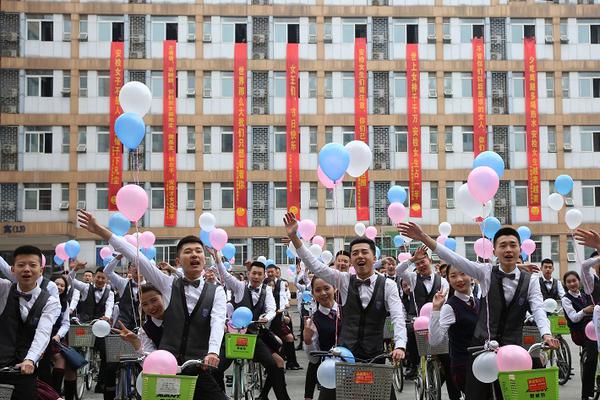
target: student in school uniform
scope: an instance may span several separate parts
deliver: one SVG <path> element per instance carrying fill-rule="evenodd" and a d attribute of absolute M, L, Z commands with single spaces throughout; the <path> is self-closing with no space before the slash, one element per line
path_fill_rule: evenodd
<path fill-rule="evenodd" d="M 403 235 L 422 242 L 442 259 L 468 275 L 478 280 L 480 284 L 482 302 L 473 340 L 473 346 L 482 345 L 488 338 L 488 324 L 491 340 L 497 341 L 501 346 L 511 344 L 522 345 L 522 328 L 527 310 L 531 310 L 537 326 L 544 341 L 553 349 L 557 349 L 560 343 L 550 334 L 550 324 L 542 306 L 543 302 L 538 279 L 532 279 L 529 272 L 517 268 L 518 256 L 520 252 L 520 239 L 516 230 L 509 227 L 502 227 L 493 238 L 494 253 L 498 260 L 498 265 L 475 263 L 448 249 L 423 232 L 420 226 L 412 222 L 398 224 L 399 232 Z M 468 399 L 490 398 L 493 385 L 481 383 L 475 379 L 469 365 L 467 372 L 466 394 Z M 489 307 L 489 321 L 486 313 Z"/>
<path fill-rule="evenodd" d="M 406 324 L 407 328 L 406 362 L 405 378 L 412 379 L 416 375 L 419 363 L 419 357 L 417 348 L 416 339 L 412 323 L 414 318 L 418 316 L 416 309 L 416 304 L 413 295 L 411 291 L 409 282 L 404 280 L 400 280 L 399 288 L 399 292 L 405 313 Z M 394 264 L 394 273 L 396 267 Z"/>
<path fill-rule="evenodd" d="M 180 365 L 189 360 L 201 360 L 210 367 L 217 368 L 219 364 L 219 354 L 223 337 L 226 317 L 226 297 L 222 286 L 206 283 L 201 276 L 206 264 L 204 245 L 198 237 L 189 235 L 183 238 L 178 242 L 176 249 L 176 263 L 182 266 L 183 278 L 166 275 L 150 262 L 143 254 L 139 254 L 136 248 L 121 237 L 114 235 L 106 228 L 98 224 L 93 215 L 81 209 L 77 218 L 83 228 L 105 240 L 118 252 L 131 260 L 137 258 L 142 275 L 162 293 L 166 308 L 164 314 L 162 336 L 159 349 L 171 352 L 177 359 Z M 183 370 L 184 374 L 198 374 L 194 399 L 208 398 L 217 400 L 224 399 L 225 395 L 214 377 L 214 372 L 204 368 L 192 371 Z"/>
<path fill-rule="evenodd" d="M 121 260 L 123 256 L 119 255 L 110 261 L 104 269 L 104 272 L 113 287 L 119 295 L 119 310 L 118 321 L 122 322 L 124 326 L 130 330 L 138 328 L 140 324 L 139 307 L 139 286 L 144 283 L 143 276 L 139 274 L 136 266 L 134 260 L 130 260 L 128 264 L 128 275 L 132 278 L 125 278 L 114 272 L 115 267 Z"/>
<path fill-rule="evenodd" d="M 348 272 L 350 267 L 350 253 L 345 250 L 341 250 L 336 253 L 334 260 L 334 268 L 341 272 Z"/>
<path fill-rule="evenodd" d="M 564 288 L 559 280 L 552 277 L 554 270 L 554 262 L 550 259 L 547 258 L 541 261 L 541 275 L 539 278 L 541 292 L 544 300 L 551 298 L 560 303 L 561 299 L 565 294 Z"/>
<path fill-rule="evenodd" d="M 14 264 L 11 268 L 11 275 L 17 282 L 0 278 L 0 326 L 2 326 L 2 340 L 0 340 L 0 368 L 17 366 L 21 373 L 0 372 L 0 384 L 14 385 L 12 400 L 35 399 L 37 395 L 36 374 L 36 366 L 48 344 L 51 336 L 53 326 L 60 314 L 61 307 L 58 300 L 47 291 L 40 288 L 38 282 L 42 272 L 42 253 L 36 246 L 20 246 L 13 251 Z"/>
<path fill-rule="evenodd" d="M 43 276 L 43 271 L 45 266 L 41 266 L 41 273 L 38 278 L 37 283 L 40 289 L 48 291 L 51 296 L 60 301 L 58 289 L 55 283 L 51 280 Z M 11 266 L 0 256 L 0 271 L 5 277 L 4 279 L 10 280 L 11 282 L 16 283 L 17 282 L 14 276 L 11 271 Z"/>

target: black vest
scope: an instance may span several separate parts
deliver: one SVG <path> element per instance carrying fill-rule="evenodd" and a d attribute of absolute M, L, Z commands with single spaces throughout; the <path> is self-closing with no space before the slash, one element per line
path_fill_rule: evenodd
<path fill-rule="evenodd" d="M 157 326 L 152 320 L 149 315 L 143 325 L 143 329 L 146 334 L 153 342 L 155 347 L 158 348 L 160 344 L 163 333 L 163 325 Z"/>
<path fill-rule="evenodd" d="M 552 285 L 549 291 L 545 283 L 547 281 L 542 277 L 540 277 L 539 280 L 541 292 L 544 300 L 551 298 L 559 302 L 560 301 L 560 297 L 558 291 L 558 282 L 556 279 L 552 278 Z"/>
<path fill-rule="evenodd" d="M 160 344 L 160 349 L 169 351 L 178 358 L 179 365 L 188 360 L 201 359 L 208 353 L 209 338 L 211 329 L 210 325 L 213 302 L 217 285 L 204 283 L 202 292 L 194 309 L 189 314 L 187 305 L 183 279 L 175 279 L 172 284 L 171 296 L 168 308 L 165 310 L 163 324 L 163 335 Z"/>
<path fill-rule="evenodd" d="M 490 287 L 486 297 L 482 299 L 478 321 L 475 332 L 474 338 L 477 343 L 483 343 L 488 338 L 487 329 L 487 302 L 490 312 L 489 327 L 492 340 L 496 340 L 501 346 L 510 344 L 521 345 L 522 341 L 522 328 L 526 313 L 529 309 L 528 292 L 531 274 L 525 271 L 520 271 L 519 281 L 514 295 L 510 304 L 506 304 L 502 283 L 503 279 L 497 277 L 495 272 L 499 270 L 499 266 L 493 266 L 491 273 Z"/>
<path fill-rule="evenodd" d="M 385 297 L 384 298 L 386 278 L 379 274 L 374 284 L 374 290 L 370 301 L 366 308 L 363 308 L 358 289 L 354 286 L 357 279 L 356 275 L 351 275 L 346 302 L 342 307 L 342 320 L 340 332 L 340 343 L 352 351 L 357 358 L 368 359 L 383 353 L 383 332 L 386 318 Z"/>
<path fill-rule="evenodd" d="M 252 310 L 253 316 L 253 321 L 257 321 L 261 315 L 265 313 L 266 297 L 266 286 L 263 282 L 257 303 L 253 305 L 252 296 L 252 292 L 250 288 L 246 286 L 244 291 L 244 295 L 242 299 L 239 303 L 235 303 L 235 299 L 233 299 L 232 304 L 235 310 L 236 309 L 243 306 L 248 308 Z"/>
<path fill-rule="evenodd" d="M 132 280 L 129 280 L 126 286 L 123 294 L 119 300 L 119 319 L 127 328 L 131 330 L 139 326 L 138 316 L 139 302 L 138 297 L 133 291 Z"/>
<path fill-rule="evenodd" d="M 275 286 L 273 290 L 273 294 L 276 306 L 276 311 L 281 309 L 280 298 L 282 283 L 285 282 L 281 279 L 277 279 Z"/>
<path fill-rule="evenodd" d="M 2 326 L 2 340 L 0 340 L 0 368 L 14 365 L 23 361 L 26 356 L 33 341 L 38 324 L 44 307 L 50 296 L 47 291 L 42 290 L 33 305 L 25 322 L 22 321 L 19 304 L 19 298 L 17 294 L 17 286 L 15 282 L 11 287 L 7 297 L 5 307 L 0 317 L 0 326 Z"/>
<path fill-rule="evenodd" d="M 45 277 L 42 280 L 41 284 L 40 282 L 40 289 L 48 291 L 47 290 L 47 288 L 50 281 L 46 278 Z"/>
<path fill-rule="evenodd" d="M 109 295 L 110 290 L 107 285 L 104 288 L 103 294 L 98 303 L 96 303 L 95 290 L 94 291 L 95 286 L 89 283 L 89 286 L 86 298 L 82 301 L 79 302 L 77 307 L 78 317 L 81 322 L 88 322 L 93 320 L 98 319 L 104 316 L 106 303 Z"/>
<path fill-rule="evenodd" d="M 403 304 L 405 315 L 405 320 L 408 322 L 412 321 L 412 318 L 418 316 L 417 314 L 416 307 L 413 294 L 411 293 L 410 292 L 407 296 L 405 293 L 401 292 L 401 300 Z"/>
<path fill-rule="evenodd" d="M 322 351 L 328 351 L 335 346 L 336 342 L 336 320 L 333 319 L 328 315 L 323 314 L 319 309 L 313 313 L 312 319 L 317 329 L 318 334 L 319 348 Z"/>
<path fill-rule="evenodd" d="M 580 293 L 580 297 L 573 296 L 570 292 L 566 292 L 565 295 L 571 302 L 574 309 L 577 312 L 581 311 L 584 308 L 592 304 L 590 296 L 582 292 Z M 569 319 L 567 313 L 565 313 L 565 317 L 568 325 L 571 331 L 575 331 L 584 332 L 586 326 L 592 319 L 592 315 L 584 315 L 581 321 L 575 323 Z"/>
<path fill-rule="evenodd" d="M 427 292 L 427 288 L 424 284 L 424 280 L 418 273 L 417 276 L 413 295 L 418 310 L 420 310 L 423 305 L 429 302 L 432 302 L 434 296 L 441 288 L 441 279 L 440 275 L 432 273 L 433 284 L 430 292 Z"/>
<path fill-rule="evenodd" d="M 474 298 L 474 309 L 462 300 L 455 296 L 451 296 L 446 303 L 451 306 L 454 312 L 455 319 L 455 323 L 451 325 L 448 331 L 449 341 L 449 350 L 450 358 L 452 363 L 466 363 L 469 359 L 468 347 L 471 345 L 477 323 L 480 303 L 479 299 Z"/>

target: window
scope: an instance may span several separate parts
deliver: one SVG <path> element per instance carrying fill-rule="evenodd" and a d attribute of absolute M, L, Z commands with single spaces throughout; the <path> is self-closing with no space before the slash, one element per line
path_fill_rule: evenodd
<path fill-rule="evenodd" d="M 355 206 L 355 187 L 354 182 L 343 182 L 343 187 L 344 207 L 347 208 L 354 208 Z"/>
<path fill-rule="evenodd" d="M 288 43 L 299 43 L 299 24 L 287 24 L 287 29 Z"/>
<path fill-rule="evenodd" d="M 555 95 L 554 77 L 554 73 L 550 72 L 546 72 L 546 97 L 549 98 L 553 98 Z"/>
<path fill-rule="evenodd" d="M 430 147 L 429 149 L 429 153 L 434 154 L 438 153 L 438 143 L 437 145 L 438 138 L 438 134 L 437 127 L 431 126 L 429 128 L 429 143 Z"/>
<path fill-rule="evenodd" d="M 188 92 L 191 91 L 195 91 L 195 84 L 196 82 L 195 71 L 187 71 L 187 88 Z"/>
<path fill-rule="evenodd" d="M 332 94 L 333 92 L 332 88 L 333 86 L 333 82 L 332 73 L 330 72 L 325 72 L 324 81 L 325 94 L 325 98 L 332 98 Z"/>
<path fill-rule="evenodd" d="M 98 41 L 111 42 L 111 41 L 118 42 L 124 42 L 124 22 L 120 21 L 115 21 L 105 20 L 114 17 L 99 17 L 98 28 Z"/>
<path fill-rule="evenodd" d="M 68 154 L 70 151 L 70 134 L 69 127 L 64 127 L 63 129 L 62 142 L 62 153 Z"/>
<path fill-rule="evenodd" d="M 317 83 L 316 72 L 309 72 L 308 76 L 309 78 L 309 98 L 316 98 L 317 96 Z"/>
<path fill-rule="evenodd" d="M 163 72 L 161 71 L 152 71 L 151 74 L 151 88 L 152 94 L 154 98 L 162 98 L 163 96 Z"/>
<path fill-rule="evenodd" d="M 407 137 L 408 133 L 407 128 L 406 126 L 397 126 L 394 133 L 395 135 L 396 148 L 395 152 L 407 152 Z"/>
<path fill-rule="evenodd" d="M 108 153 L 110 144 L 109 127 L 98 127 L 97 130 L 97 153 Z"/>
<path fill-rule="evenodd" d="M 453 144 L 453 131 L 452 127 L 446 127 L 445 130 L 445 142 L 444 140 L 445 145 L 449 145 L 452 146 Z"/>
<path fill-rule="evenodd" d="M 407 97 L 406 84 L 406 74 L 404 73 L 395 73 L 394 78 L 394 94 L 396 98 Z"/>
<path fill-rule="evenodd" d="M 210 154 L 211 152 L 211 127 L 204 127 L 203 130 L 203 153 L 206 154 Z"/>
<path fill-rule="evenodd" d="M 521 24 L 515 23 L 511 25 L 512 39 L 512 43 L 522 43 L 524 38 L 535 37 L 535 25 L 531 24 Z"/>
<path fill-rule="evenodd" d="M 435 30 L 435 19 L 433 18 L 428 18 L 427 27 L 427 32 L 428 42 L 431 43 L 435 43 L 435 39 L 436 35 Z"/>
<path fill-rule="evenodd" d="M 578 27 L 578 43 L 583 44 L 600 44 L 600 25 L 579 24 Z"/>
<path fill-rule="evenodd" d="M 553 30 L 552 19 L 548 18 L 545 21 L 544 29 L 544 33 L 546 37 L 548 37 L 552 38 L 553 34 Z"/>
<path fill-rule="evenodd" d="M 513 90 L 513 96 L 517 98 L 520 98 L 524 97 L 524 78 L 523 73 L 512 72 Z"/>
<path fill-rule="evenodd" d="M 526 150 L 526 136 L 525 127 L 523 126 L 515 126 L 513 129 L 514 134 L 515 152 L 525 152 Z"/>
<path fill-rule="evenodd" d="M 600 76 L 591 75 L 584 73 L 580 73 L 579 86 L 579 97 L 588 98 L 600 98 Z"/>
<path fill-rule="evenodd" d="M 318 186 L 316 182 L 310 182 L 309 189 L 309 199 L 311 203 L 314 202 L 316 202 L 318 199 Z"/>
<path fill-rule="evenodd" d="M 171 22 L 166 20 L 162 20 L 158 18 L 152 21 L 152 40 L 155 41 L 174 40 L 178 40 L 178 25 L 176 21 Z"/>
<path fill-rule="evenodd" d="M 527 207 L 528 205 L 527 182 L 525 181 L 515 181 L 515 205 L 518 207 Z"/>
<path fill-rule="evenodd" d="M 158 210 L 164 209 L 164 185 L 161 183 L 152 183 L 151 189 L 151 209 L 160 209 Z"/>
<path fill-rule="evenodd" d="M 209 37 L 213 38 L 212 37 L 212 28 L 211 17 L 204 17 L 203 22 L 203 36 L 208 38 Z"/>
<path fill-rule="evenodd" d="M 553 152 L 555 151 L 550 151 L 551 148 L 556 149 L 556 143 L 557 139 L 556 134 L 556 128 L 553 126 L 549 126 L 547 127 L 548 147 L 549 152 Z"/>
<path fill-rule="evenodd" d="M 284 265 L 289 264 L 287 253 L 288 246 L 286 244 L 280 243 L 275 243 L 275 256 L 274 260 L 276 264 L 280 265 Z"/>
<path fill-rule="evenodd" d="M 53 79 L 52 75 L 28 75 L 26 79 L 27 86 L 26 90 L 27 96 L 38 97 L 53 97 Z"/>
<path fill-rule="evenodd" d="M 274 127 L 275 152 L 279 152 L 286 153 L 287 149 L 286 132 L 286 127 Z"/>
<path fill-rule="evenodd" d="M 435 72 L 429 72 L 428 75 L 428 87 L 430 94 L 431 92 L 435 92 L 437 91 L 436 76 Z"/>
<path fill-rule="evenodd" d="M 233 97 L 233 72 L 222 72 L 221 75 L 221 96 L 224 97 Z"/>
<path fill-rule="evenodd" d="M 239 24 L 235 24 L 235 42 L 238 43 L 246 43 L 247 41 L 247 25 L 244 23 L 237 23 Z"/>
<path fill-rule="evenodd" d="M 463 152 L 473 152 L 473 131 L 471 126 L 463 126 L 462 129 Z"/>
<path fill-rule="evenodd" d="M 333 140 L 333 131 L 332 127 L 325 127 L 325 143 L 331 143 Z"/>
<path fill-rule="evenodd" d="M 61 183 L 61 201 L 69 201 L 69 184 L 65 183 Z"/>
<path fill-rule="evenodd" d="M 222 127 L 221 130 L 221 153 L 232 153 L 233 151 L 233 129 L 230 127 Z"/>
<path fill-rule="evenodd" d="M 461 43 L 471 43 L 472 38 L 483 38 L 484 34 L 484 26 L 480 24 L 472 25 L 474 24 L 464 24 L 460 26 Z"/>
<path fill-rule="evenodd" d="M 211 200 L 212 195 L 211 194 L 211 187 L 210 183 L 205 183 L 203 186 L 203 199 L 206 203 L 206 201 L 210 202 Z"/>
<path fill-rule="evenodd" d="M 96 209 L 100 210 L 104 210 L 108 209 L 108 188 L 106 183 L 97 183 L 96 186 Z"/>
<path fill-rule="evenodd" d="M 63 90 L 69 90 L 70 92 L 71 86 L 71 78 L 70 71 L 63 71 Z"/>
<path fill-rule="evenodd" d="M 87 71 L 80 71 L 79 82 L 79 97 L 87 97 L 88 83 L 88 76 Z"/>
<path fill-rule="evenodd" d="M 221 38 L 223 43 L 233 43 L 234 41 L 234 24 L 232 23 L 228 23 L 224 22 L 221 27 Z"/>
<path fill-rule="evenodd" d="M 151 127 L 151 151 L 155 153 L 159 153 L 163 152 L 163 136 L 162 127 L 158 126 L 153 126 L 155 127 Z"/>
<path fill-rule="evenodd" d="M 25 184 L 24 191 L 25 207 L 24 205 L 25 210 L 51 210 L 51 187 L 49 184 L 45 185 L 33 184 Z"/>
<path fill-rule="evenodd" d="M 80 33 L 84 33 L 87 34 L 88 32 L 88 24 L 87 15 L 80 15 L 79 25 L 79 29 Z"/>
<path fill-rule="evenodd" d="M 453 97 L 453 95 L 452 74 L 448 72 L 444 73 L 444 97 L 448 97 L 449 98 Z"/>
<path fill-rule="evenodd" d="M 203 97 L 209 97 L 211 96 L 212 82 L 212 75 L 211 71 L 205 71 L 203 77 L 203 92 L 207 94 L 203 94 Z"/>
<path fill-rule="evenodd" d="M 462 74 L 461 72 L 461 85 L 462 97 L 473 97 L 472 94 L 472 86 L 473 82 L 472 77 L 472 73 L 467 72 L 463 72 Z"/>
<path fill-rule="evenodd" d="M 551 236 L 551 257 L 550 257 L 554 262 L 558 262 L 559 260 L 559 240 L 558 236 Z"/>
<path fill-rule="evenodd" d="M 187 153 L 195 153 L 195 130 L 194 126 L 188 126 L 187 129 Z"/>
<path fill-rule="evenodd" d="M 286 91 L 287 87 L 286 82 L 286 74 L 283 72 L 274 72 L 274 85 L 275 97 L 285 98 L 286 96 Z"/>
<path fill-rule="evenodd" d="M 394 38 L 394 42 L 401 43 L 418 43 L 418 24 L 408 24 L 398 23 L 394 25 L 394 32 L 393 30 Z"/>
<path fill-rule="evenodd" d="M 233 187 L 233 183 L 221 183 L 221 208 L 226 209 L 233 209 L 234 202 Z"/>
<path fill-rule="evenodd" d="M 82 201 L 86 201 L 87 196 L 86 191 L 86 184 L 79 183 L 77 186 L 77 200 L 78 202 Z"/>
<path fill-rule="evenodd" d="M 354 140 L 355 139 L 355 135 L 354 131 L 352 127 L 344 127 L 343 130 L 343 144 L 345 145 Z"/>
<path fill-rule="evenodd" d="M 317 127 L 309 127 L 309 152 L 312 153 L 317 153 Z"/>
<path fill-rule="evenodd" d="M 430 183 L 429 181 L 430 187 L 430 207 L 436 210 L 439 206 L 438 187 L 438 183 L 436 182 L 431 181 Z"/>
<path fill-rule="evenodd" d="M 446 198 L 447 200 L 451 200 L 454 199 L 454 182 L 448 182 L 447 181 L 445 190 L 446 194 Z"/>
<path fill-rule="evenodd" d="M 110 95 L 110 79 L 109 72 L 103 71 L 99 71 L 98 74 L 98 96 L 101 97 L 109 97 Z"/>
<path fill-rule="evenodd" d="M 561 78 L 562 94 L 563 98 L 569 98 L 569 88 L 570 84 L 569 79 L 569 73 L 567 72 L 563 72 L 562 79 Z"/>
<path fill-rule="evenodd" d="M 29 132 L 25 131 L 25 153 L 52 153 L 52 132 L 36 131 Z"/>
<path fill-rule="evenodd" d="M 563 142 L 566 144 L 571 144 L 571 127 L 569 126 L 564 126 L 563 131 Z"/>
<path fill-rule="evenodd" d="M 349 98 L 353 98 L 354 96 L 354 73 L 343 72 L 342 75 L 343 93 L 343 97 Z"/>
<path fill-rule="evenodd" d="M 590 130 L 586 130 L 581 132 L 581 150 L 588 152 L 600 152 L 600 127 L 593 127 L 594 131 Z"/>
<path fill-rule="evenodd" d="M 46 41 L 53 41 L 53 20 L 27 20 L 27 40 Z"/>
<path fill-rule="evenodd" d="M 275 208 L 286 209 L 287 207 L 287 187 L 285 182 L 274 182 L 274 192 Z"/>
<path fill-rule="evenodd" d="M 600 181 L 582 181 L 582 200 L 583 206 L 590 206 L 594 207 L 600 206 Z"/>
<path fill-rule="evenodd" d="M 355 35 L 355 31 L 354 24 L 352 23 L 343 23 L 342 26 L 342 42 L 345 43 L 354 43 Z"/>
<path fill-rule="evenodd" d="M 87 143 L 87 128 L 83 126 L 80 126 L 78 132 L 78 140 L 77 144 L 80 145 L 86 145 Z"/>

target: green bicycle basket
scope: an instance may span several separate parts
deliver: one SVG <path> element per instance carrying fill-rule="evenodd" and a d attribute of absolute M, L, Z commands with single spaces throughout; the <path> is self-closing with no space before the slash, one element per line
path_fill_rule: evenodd
<path fill-rule="evenodd" d="M 548 318 L 550 322 L 551 326 L 551 332 L 553 335 L 562 334 L 569 334 L 570 330 L 568 326 L 566 318 L 562 315 L 549 315 Z"/>
<path fill-rule="evenodd" d="M 193 376 L 179 375 L 167 375 L 149 374 L 143 373 L 143 400 L 158 400 L 171 399 L 182 400 L 193 400 L 197 377 Z"/>
<path fill-rule="evenodd" d="M 525 400 L 532 399 L 559 400 L 558 383 L 558 367 L 551 367 L 544 369 L 538 369 L 522 371 L 499 372 L 499 382 L 504 400 Z"/>
<path fill-rule="evenodd" d="M 236 334 L 228 333 L 225 335 L 226 351 L 226 358 L 231 359 L 253 359 L 257 339 L 257 335 L 249 334 Z"/>

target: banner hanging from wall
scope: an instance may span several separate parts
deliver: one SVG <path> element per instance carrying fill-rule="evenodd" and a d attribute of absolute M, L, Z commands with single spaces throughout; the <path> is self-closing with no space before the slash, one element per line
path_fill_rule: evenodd
<path fill-rule="evenodd" d="M 247 43 L 236 43 L 234 49 L 234 87 L 233 104 L 234 116 L 233 120 L 234 138 L 234 193 L 235 227 L 248 227 L 247 208 Z"/>
<path fill-rule="evenodd" d="M 300 219 L 300 187 L 299 164 L 299 78 L 299 68 L 298 43 L 287 43 L 286 66 L 286 148 L 287 174 L 287 211 L 293 213 Z"/>
<path fill-rule="evenodd" d="M 482 152 L 487 151 L 488 147 L 487 140 L 486 102 L 485 53 L 484 43 L 482 38 L 472 38 L 473 59 L 472 64 L 472 85 L 473 107 L 473 126 L 474 144 L 473 149 L 475 157 Z"/>
<path fill-rule="evenodd" d="M 368 118 L 368 86 L 367 57 L 366 38 L 355 38 L 354 64 L 355 70 L 355 100 L 354 104 L 355 112 L 355 140 L 360 140 L 369 145 Z M 357 221 L 370 221 L 369 186 L 368 169 L 363 175 L 357 178 L 355 184 Z"/>
<path fill-rule="evenodd" d="M 177 75 L 176 62 L 176 40 L 165 40 L 163 47 L 163 167 L 164 189 L 164 226 L 177 226 L 177 141 L 176 94 Z"/>
<path fill-rule="evenodd" d="M 541 213 L 540 170 L 539 124 L 537 67 L 535 38 L 524 38 L 524 82 L 526 122 L 526 131 L 528 174 L 528 195 L 529 221 L 541 221 L 542 217 Z"/>
<path fill-rule="evenodd" d="M 418 44 L 411 43 L 406 45 L 406 68 L 407 90 L 407 117 L 408 141 L 409 181 L 410 217 L 418 218 L 422 217 L 422 179 L 421 156 L 420 108 L 420 72 L 419 67 Z"/>
<path fill-rule="evenodd" d="M 110 87 L 109 109 L 109 142 L 110 146 L 109 153 L 109 168 L 108 191 L 108 209 L 111 211 L 117 211 L 116 200 L 116 195 L 122 185 L 123 150 L 122 145 L 115 132 L 114 125 L 116 120 L 122 113 L 122 109 L 119 104 L 119 93 L 123 85 L 124 77 L 124 42 L 111 42 L 110 71 L 109 83 Z"/>

